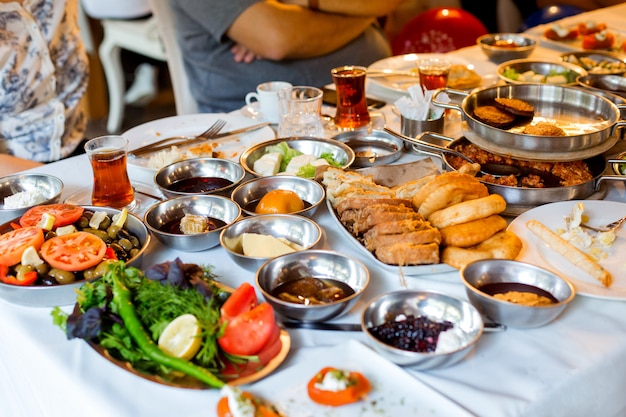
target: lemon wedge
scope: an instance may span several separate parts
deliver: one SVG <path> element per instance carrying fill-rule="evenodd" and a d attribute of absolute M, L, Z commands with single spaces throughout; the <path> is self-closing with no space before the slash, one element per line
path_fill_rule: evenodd
<path fill-rule="evenodd" d="M 55 216 L 52 215 L 48 213 L 43 213 L 41 220 L 37 223 L 37 226 L 45 230 L 49 231 L 53 228 L 55 220 Z"/>
<path fill-rule="evenodd" d="M 159 348 L 169 355 L 187 360 L 193 358 L 200 349 L 202 341 L 200 337 L 201 328 L 196 317 L 191 314 L 185 314 L 178 317 L 168 324 L 160 336 L 158 342 Z"/>

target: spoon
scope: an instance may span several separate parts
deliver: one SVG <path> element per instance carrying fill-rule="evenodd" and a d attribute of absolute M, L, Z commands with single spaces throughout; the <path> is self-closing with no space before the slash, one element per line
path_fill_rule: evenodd
<path fill-rule="evenodd" d="M 546 186 L 551 187 L 560 186 L 560 178 L 547 171 L 542 171 L 527 167 L 521 167 L 504 164 L 490 163 L 485 164 L 478 164 L 480 167 L 480 172 L 484 175 L 490 175 L 494 177 L 506 177 L 512 175 L 519 178 L 531 174 L 537 175 L 543 179 Z M 424 132 L 417 138 L 408 137 L 385 126 L 385 131 L 414 145 L 421 150 L 424 149 L 428 152 L 445 153 L 459 157 L 472 164 L 477 163 L 464 154 L 455 150 L 436 144 L 424 141 L 421 138 L 428 135 L 436 139 L 449 141 L 449 138 L 433 132 Z"/>

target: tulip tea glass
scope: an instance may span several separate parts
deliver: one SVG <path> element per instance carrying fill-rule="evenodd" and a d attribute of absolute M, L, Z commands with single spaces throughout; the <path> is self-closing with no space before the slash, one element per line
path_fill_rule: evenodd
<path fill-rule="evenodd" d="M 91 163 L 94 181 L 92 193 L 92 204 L 95 206 L 106 206 L 116 208 L 121 208 L 129 206 L 134 202 L 134 191 L 127 172 L 127 150 L 128 142 L 123 136 L 110 135 L 95 138 L 88 141 L 85 145 L 85 150 Z"/>
<path fill-rule="evenodd" d="M 324 129 L 322 124 L 321 113 L 323 91 L 318 88 L 306 86 L 293 86 L 278 91 L 279 109 L 279 116 L 278 137 L 296 137 L 300 136 L 319 137 L 324 137 Z"/>
<path fill-rule="evenodd" d="M 450 72 L 451 64 L 448 60 L 440 58 L 430 58 L 417 61 L 417 65 L 420 79 L 420 84 L 423 91 L 430 90 L 434 90 L 446 87 L 449 73 Z"/>
<path fill-rule="evenodd" d="M 360 128 L 366 126 L 370 123 L 370 116 L 367 104 L 365 90 L 366 68 L 359 66 L 342 66 L 331 70 L 331 74 L 336 88 L 337 98 L 336 113 L 334 119 L 334 126 L 340 130 L 351 130 Z"/>

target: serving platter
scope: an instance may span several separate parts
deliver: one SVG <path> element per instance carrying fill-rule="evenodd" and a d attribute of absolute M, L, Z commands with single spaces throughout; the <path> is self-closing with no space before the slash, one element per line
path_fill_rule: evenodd
<path fill-rule="evenodd" d="M 322 349 L 293 366 L 274 374 L 255 384 L 246 390 L 272 403 L 286 416 L 315 417 L 313 416 L 338 417 L 425 416 L 433 417 L 442 416 L 469 417 L 473 415 L 451 400 L 412 376 L 404 370 L 376 353 L 364 344 L 353 340 L 338 345 Z M 363 401 L 338 407 L 333 407 L 318 405 L 309 399 L 306 386 L 310 378 L 327 365 L 341 369 L 360 372 L 371 382 L 372 390 Z M 203 406 L 193 417 L 207 415 L 207 405 Z M 211 399 L 208 406 L 210 410 L 215 410 L 217 399 Z"/>
<path fill-rule="evenodd" d="M 616 239 L 607 258 L 598 262 L 613 275 L 614 282 L 608 289 L 588 274 L 573 265 L 560 255 L 550 248 L 526 227 L 526 222 L 532 219 L 539 221 L 553 230 L 565 227 L 565 217 L 570 213 L 573 206 L 581 200 L 572 200 L 547 204 L 536 207 L 523 213 L 511 222 L 508 229 L 518 235 L 523 242 L 523 247 L 516 260 L 530 263 L 550 270 L 570 280 L 576 289 L 577 294 L 597 298 L 626 301 L 626 272 L 623 254 L 626 253 L 626 229 L 621 228 L 616 231 Z M 626 211 L 626 203 L 601 200 L 582 200 L 584 206 L 584 213 L 589 219 L 588 224 L 597 226 L 607 224 L 622 216 Z"/>
<path fill-rule="evenodd" d="M 350 232 L 341 222 L 339 217 L 328 199 L 326 202 L 331 217 L 338 227 L 338 230 L 345 235 L 364 256 L 372 260 L 381 268 L 392 273 L 397 274 L 400 272 L 400 268 L 396 265 L 387 264 L 379 260 L 356 238 Z M 410 276 L 427 276 L 433 274 L 438 274 L 457 271 L 455 268 L 443 263 L 438 264 L 401 266 L 401 270 L 402 274 Z M 454 282 L 460 282 L 456 276 Z M 440 281 L 440 276 L 436 278 Z"/>
<path fill-rule="evenodd" d="M 558 23 L 567 28 L 575 27 L 580 23 L 585 23 L 585 21 L 579 17 L 573 16 L 563 20 L 537 26 L 528 30 L 528 33 L 537 37 L 543 45 L 549 48 L 566 52 L 585 51 L 582 46 L 582 37 L 580 34 L 576 39 L 563 41 L 549 39 L 545 36 L 545 32 L 553 25 Z M 608 31 L 614 34 L 615 38 L 612 48 L 608 49 L 609 52 L 619 52 L 619 46 L 626 38 L 626 32 L 608 22 L 603 22 L 597 21 L 597 23 L 606 23 Z"/>
<path fill-rule="evenodd" d="M 155 120 L 134 127 L 122 134 L 129 142 L 129 151 L 143 146 L 160 139 L 176 136 L 194 136 L 204 131 L 218 119 L 224 119 L 227 123 L 220 133 L 258 124 L 259 121 L 238 113 L 220 114 L 203 113 L 198 114 L 174 116 Z M 245 133 L 231 136 L 214 141 L 208 140 L 204 143 L 211 144 L 216 157 L 227 159 L 238 162 L 240 154 L 249 146 L 275 138 L 274 130 L 269 125 L 260 129 Z M 129 155 L 128 162 L 129 166 L 154 175 L 159 169 L 150 165 L 150 158 L 155 153 L 141 155 L 136 157 Z"/>

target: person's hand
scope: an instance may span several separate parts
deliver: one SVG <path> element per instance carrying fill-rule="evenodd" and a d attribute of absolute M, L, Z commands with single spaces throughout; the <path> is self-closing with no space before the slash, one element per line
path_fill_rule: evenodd
<path fill-rule="evenodd" d="M 240 63 L 250 63 L 257 59 L 260 59 L 261 57 L 255 54 L 242 45 L 240 44 L 236 44 L 231 48 L 231 52 L 233 55 L 234 61 Z"/>

